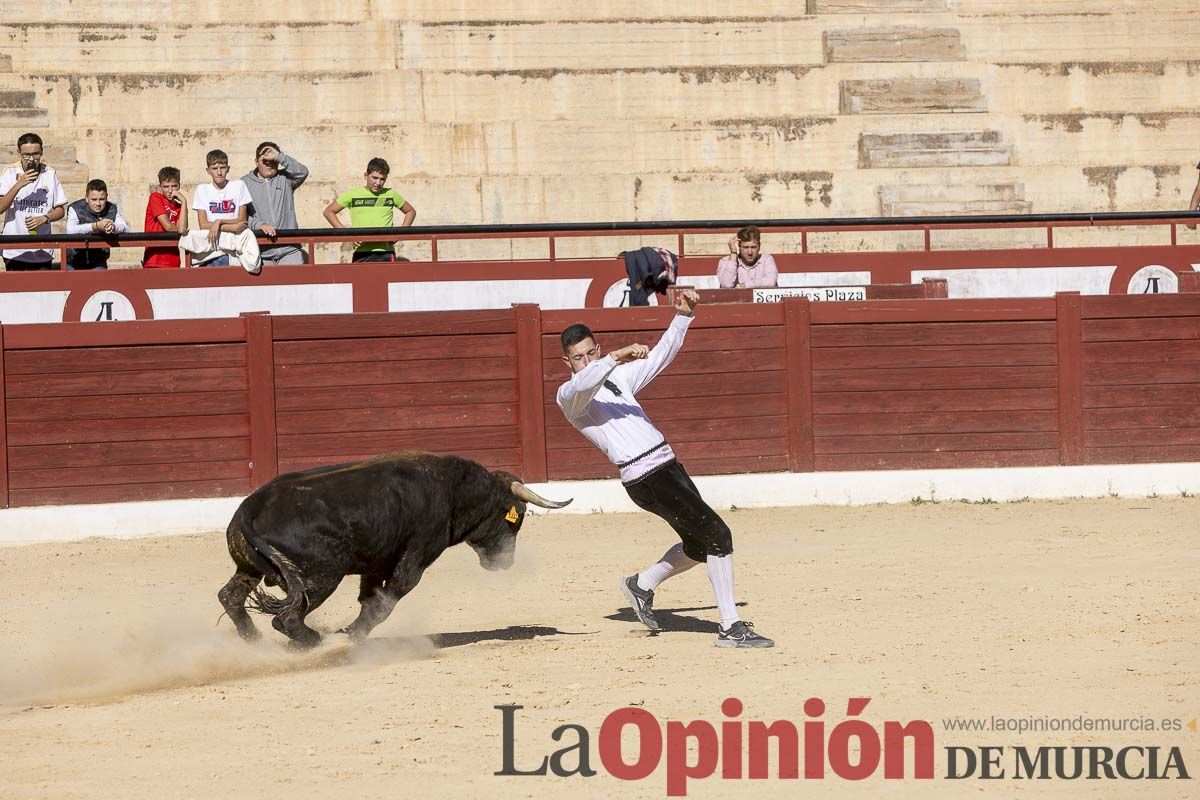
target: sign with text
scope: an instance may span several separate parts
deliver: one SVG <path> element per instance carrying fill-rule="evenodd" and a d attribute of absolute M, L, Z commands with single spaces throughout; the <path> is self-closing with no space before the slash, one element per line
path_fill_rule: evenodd
<path fill-rule="evenodd" d="M 806 297 L 811 301 L 847 301 L 866 300 L 866 288 L 861 286 L 826 286 L 824 287 L 789 287 L 769 289 L 755 289 L 753 293 L 753 303 L 781 302 L 786 297 Z"/>

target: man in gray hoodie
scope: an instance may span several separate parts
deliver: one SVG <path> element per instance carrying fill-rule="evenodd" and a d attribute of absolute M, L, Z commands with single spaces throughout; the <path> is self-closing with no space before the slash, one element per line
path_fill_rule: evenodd
<path fill-rule="evenodd" d="M 277 229 L 298 229 L 293 193 L 309 176 L 308 168 L 296 160 L 282 153 L 278 145 L 268 141 L 257 145 L 255 160 L 255 169 L 242 178 L 252 199 L 249 223 L 251 230 L 263 232 L 273 241 L 277 235 Z M 301 265 L 307 262 L 305 251 L 298 245 L 287 244 L 261 247 L 263 265 Z"/>

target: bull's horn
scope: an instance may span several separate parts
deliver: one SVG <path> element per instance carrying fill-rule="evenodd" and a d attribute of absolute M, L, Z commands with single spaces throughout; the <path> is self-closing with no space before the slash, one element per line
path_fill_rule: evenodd
<path fill-rule="evenodd" d="M 519 481 L 513 481 L 511 485 L 511 491 L 517 497 L 529 503 L 548 509 L 556 509 L 564 507 L 572 502 L 573 498 L 568 499 L 565 501 L 553 501 L 542 497 L 530 489 Z"/>

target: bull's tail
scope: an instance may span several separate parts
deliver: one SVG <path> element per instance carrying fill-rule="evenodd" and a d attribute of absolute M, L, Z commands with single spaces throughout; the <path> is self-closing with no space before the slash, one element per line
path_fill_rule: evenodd
<path fill-rule="evenodd" d="M 299 610 L 306 601 L 306 594 L 299 569 L 292 560 L 270 545 L 266 545 L 266 557 L 283 578 L 283 586 L 286 591 L 286 597 L 279 598 L 267 593 L 263 586 L 256 587 L 247 601 L 247 606 L 250 610 L 274 616 Z"/>

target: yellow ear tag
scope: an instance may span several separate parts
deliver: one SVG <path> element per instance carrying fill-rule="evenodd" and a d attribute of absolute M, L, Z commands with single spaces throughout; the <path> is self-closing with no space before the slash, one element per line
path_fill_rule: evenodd
<path fill-rule="evenodd" d="M 516 508 L 514 504 L 509 510 L 505 516 L 506 521 L 513 523 L 517 523 L 519 516 Z"/>

